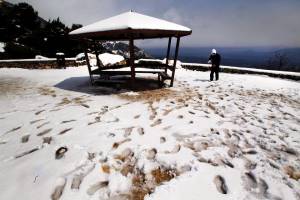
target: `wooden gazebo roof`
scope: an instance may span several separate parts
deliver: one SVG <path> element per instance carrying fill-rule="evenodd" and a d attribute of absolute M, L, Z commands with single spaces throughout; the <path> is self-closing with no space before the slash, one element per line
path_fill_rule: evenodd
<path fill-rule="evenodd" d="M 108 40 L 118 40 L 141 39 L 153 38 L 176 37 L 180 37 L 192 34 L 192 29 L 177 24 L 156 18 L 144 15 L 131 11 L 103 20 L 99 21 L 95 23 L 91 24 L 70 32 L 70 35 L 75 37 L 95 39 Z"/>

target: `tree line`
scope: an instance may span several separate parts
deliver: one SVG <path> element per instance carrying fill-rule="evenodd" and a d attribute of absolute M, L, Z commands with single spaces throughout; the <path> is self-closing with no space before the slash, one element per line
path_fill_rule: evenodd
<path fill-rule="evenodd" d="M 83 26 L 79 24 L 74 24 L 70 27 L 66 26 L 59 18 L 46 21 L 38 16 L 38 12 L 30 5 L 26 3 L 11 4 L 4 1 L 0 3 L 0 41 L 5 43 L 4 52 L 0 54 L 0 59 L 23 58 L 33 58 L 37 55 L 42 55 L 48 57 L 55 57 L 56 52 L 63 52 L 67 56 L 74 56 L 81 51 L 80 50 L 79 42 L 75 40 L 71 40 L 68 35 L 69 32 Z"/>

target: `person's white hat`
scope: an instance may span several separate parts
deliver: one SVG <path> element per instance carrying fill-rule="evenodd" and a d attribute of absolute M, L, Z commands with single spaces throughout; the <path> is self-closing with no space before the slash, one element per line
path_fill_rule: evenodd
<path fill-rule="evenodd" d="M 218 53 L 217 52 L 216 49 L 212 49 L 211 53 L 214 54 Z"/>

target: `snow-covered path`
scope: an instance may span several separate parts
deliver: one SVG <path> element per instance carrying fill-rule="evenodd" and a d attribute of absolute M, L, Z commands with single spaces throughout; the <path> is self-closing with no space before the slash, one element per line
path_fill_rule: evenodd
<path fill-rule="evenodd" d="M 144 199 L 225 199 L 300 199 L 300 83 L 262 76 L 221 74 L 219 82 L 208 82 L 208 72 L 195 72 L 177 69 L 175 87 L 148 91 L 136 92 L 89 86 L 86 67 L 61 70 L 0 69 L 0 199 Z"/>

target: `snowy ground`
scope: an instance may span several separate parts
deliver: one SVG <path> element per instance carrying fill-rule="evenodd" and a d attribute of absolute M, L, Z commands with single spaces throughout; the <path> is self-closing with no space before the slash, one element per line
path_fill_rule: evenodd
<path fill-rule="evenodd" d="M 128 92 L 124 90 L 89 86 L 86 67 L 61 70 L 0 69 L 0 199 L 81 199 L 145 199 L 149 200 L 210 199 L 282 199 L 293 200 L 300 199 L 300 83 L 263 76 L 222 74 L 218 82 L 208 82 L 209 73 L 188 71 L 180 69 L 176 71 L 175 87 L 156 90 L 146 90 L 138 92 Z"/>

